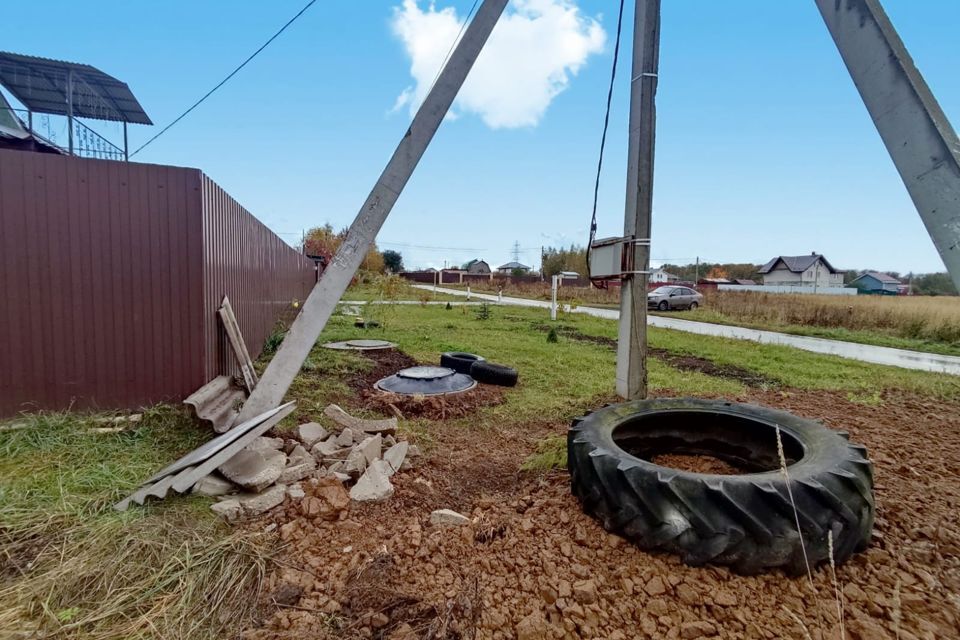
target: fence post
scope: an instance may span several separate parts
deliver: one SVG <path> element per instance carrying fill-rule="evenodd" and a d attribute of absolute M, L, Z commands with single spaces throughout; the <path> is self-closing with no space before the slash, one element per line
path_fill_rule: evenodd
<path fill-rule="evenodd" d="M 471 290 L 469 284 L 467 286 L 466 296 L 466 300 L 469 301 L 470 301 L 471 295 Z"/>

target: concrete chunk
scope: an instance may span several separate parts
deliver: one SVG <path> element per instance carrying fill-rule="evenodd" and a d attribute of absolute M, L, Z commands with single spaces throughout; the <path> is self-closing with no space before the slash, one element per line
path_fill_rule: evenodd
<path fill-rule="evenodd" d="M 286 494 L 293 500 L 299 500 L 305 497 L 305 491 L 300 483 L 295 483 L 287 487 Z"/>
<path fill-rule="evenodd" d="M 409 444 L 405 441 L 400 441 L 385 452 L 383 458 L 391 470 L 390 475 L 392 476 L 395 472 L 400 470 L 407 455 Z"/>
<path fill-rule="evenodd" d="M 311 448 L 312 455 L 317 458 L 327 458 L 332 456 L 343 448 L 337 443 L 337 436 L 331 436 L 326 440 L 318 442 Z"/>
<path fill-rule="evenodd" d="M 220 473 L 228 479 L 246 489 L 258 492 L 276 482 L 285 469 L 287 458 L 283 452 L 273 449 L 243 449 L 218 468 Z"/>
<path fill-rule="evenodd" d="M 211 505 L 211 510 L 228 521 L 232 522 L 238 519 L 242 514 L 242 508 L 239 501 L 235 499 L 229 499 Z"/>
<path fill-rule="evenodd" d="M 263 449 L 282 450 L 284 447 L 284 440 L 281 438 L 272 438 L 263 436 L 259 436 L 250 443 L 246 448 L 249 449 Z"/>
<path fill-rule="evenodd" d="M 297 434 L 300 440 L 308 449 L 318 442 L 326 439 L 328 435 L 327 431 L 321 424 L 314 422 L 298 425 Z"/>
<path fill-rule="evenodd" d="M 455 511 L 448 509 L 434 510 L 430 516 L 430 524 L 438 526 L 460 526 L 469 525 L 471 522 L 469 518 Z"/>
<path fill-rule="evenodd" d="M 358 448 L 354 448 L 347 458 L 343 470 L 347 473 L 353 475 L 359 475 L 364 472 L 367 467 L 367 459 L 363 452 Z"/>
<path fill-rule="evenodd" d="M 289 465 L 303 464 L 309 461 L 313 461 L 316 462 L 315 458 L 302 446 L 298 442 L 288 453 Z"/>
<path fill-rule="evenodd" d="M 389 465 L 382 460 L 375 460 L 367 469 L 350 491 L 350 498 L 357 501 L 378 501 L 388 498 L 393 495 L 394 489 L 389 479 Z"/>
<path fill-rule="evenodd" d="M 350 415 L 337 405 L 331 403 L 324 411 L 324 415 L 343 427 L 350 428 L 355 431 L 360 431 L 368 433 L 395 434 L 397 427 L 397 422 L 396 418 L 392 418 L 379 420 L 367 420 L 354 417 Z"/>
<path fill-rule="evenodd" d="M 366 438 L 359 444 L 355 447 L 363 454 L 366 459 L 367 464 L 372 463 L 376 459 L 380 458 L 382 442 L 382 436 L 378 434 Z"/>
<path fill-rule="evenodd" d="M 355 438 L 353 430 L 349 428 L 344 428 L 338 436 L 336 442 L 339 446 L 344 447 L 351 446 L 354 442 L 354 438 Z"/>
<path fill-rule="evenodd" d="M 286 496 L 287 489 L 286 485 L 280 484 L 276 484 L 265 491 L 257 494 L 248 494 L 240 496 L 237 499 L 245 514 L 256 515 L 264 512 L 277 506 L 283 502 Z"/>
<path fill-rule="evenodd" d="M 210 474 L 199 480 L 192 488 L 192 493 L 205 496 L 214 497 L 228 494 L 236 492 L 238 489 L 233 483 L 223 478 L 218 475 Z"/>
<path fill-rule="evenodd" d="M 302 480 L 313 474 L 317 467 L 317 462 L 311 457 L 308 462 L 294 465 L 288 465 L 279 476 L 277 482 L 287 484 Z"/>

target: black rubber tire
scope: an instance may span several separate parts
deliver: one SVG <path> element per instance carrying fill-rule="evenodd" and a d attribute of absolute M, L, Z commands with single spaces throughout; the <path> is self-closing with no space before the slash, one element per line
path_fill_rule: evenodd
<path fill-rule="evenodd" d="M 480 383 L 511 387 L 515 386 L 518 381 L 518 374 L 517 370 L 506 366 L 484 361 L 478 361 L 473 363 L 470 370 L 470 374 L 476 381 Z"/>
<path fill-rule="evenodd" d="M 691 311 L 695 311 L 698 307 L 699 306 L 697 302 L 692 302 L 689 307 L 690 312 Z"/>
<path fill-rule="evenodd" d="M 832 531 L 835 563 L 840 564 L 869 545 L 875 512 L 872 469 L 863 446 L 849 443 L 846 433 L 831 430 L 819 423 L 781 411 L 752 405 L 693 399 L 655 399 L 612 405 L 574 421 L 568 435 L 568 462 L 572 491 L 586 512 L 599 519 L 606 530 L 620 534 L 646 550 L 676 553 L 689 565 L 715 564 L 728 565 L 737 573 L 752 574 L 779 568 L 794 576 L 805 572 L 804 546 L 811 568 L 828 560 L 828 531 Z M 647 460 L 667 451 L 694 455 L 707 454 L 753 472 L 736 475 L 714 475 L 683 471 L 653 464 Z M 789 490 L 778 461 L 775 428 L 778 424 L 788 460 Z M 800 520 L 803 544 L 797 530 L 797 516 Z M 621 444 L 645 458 L 628 453 Z"/>
<path fill-rule="evenodd" d="M 669 308 L 669 303 L 665 300 L 659 303 L 658 307 L 657 307 L 659 311 L 667 311 Z"/>
<path fill-rule="evenodd" d="M 485 359 L 479 355 L 463 352 L 444 352 L 440 358 L 440 366 L 453 369 L 458 373 L 470 375 L 472 363 L 479 361 L 484 361 Z"/>

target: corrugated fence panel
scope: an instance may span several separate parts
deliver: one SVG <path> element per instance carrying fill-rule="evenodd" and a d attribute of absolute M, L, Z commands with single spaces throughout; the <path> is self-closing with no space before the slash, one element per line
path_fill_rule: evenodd
<path fill-rule="evenodd" d="M 167 400 L 178 400 L 204 383 L 203 336 L 200 172 L 194 169 L 105 161 L 17 151 L 0 151 L 0 416 L 33 409 L 94 408 L 132 408 Z"/>
<path fill-rule="evenodd" d="M 278 319 L 295 315 L 294 301 L 303 302 L 316 282 L 314 263 L 285 243 L 208 177 L 203 176 L 203 233 L 204 279 L 203 310 L 205 343 L 207 347 L 204 364 L 207 380 L 223 373 L 239 374 L 239 369 L 216 313 L 225 294 L 229 298 L 248 349 L 254 360 L 261 352 L 265 341 L 276 326 Z"/>

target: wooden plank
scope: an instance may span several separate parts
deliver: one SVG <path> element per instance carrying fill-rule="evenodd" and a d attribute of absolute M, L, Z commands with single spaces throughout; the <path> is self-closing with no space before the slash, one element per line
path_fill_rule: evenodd
<path fill-rule="evenodd" d="M 256 372 L 228 297 L 224 296 L 221 306 L 218 312 L 239 365 L 248 391 L 252 392 L 258 381 Z"/>

